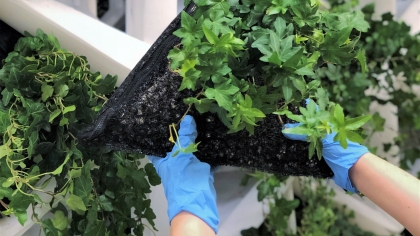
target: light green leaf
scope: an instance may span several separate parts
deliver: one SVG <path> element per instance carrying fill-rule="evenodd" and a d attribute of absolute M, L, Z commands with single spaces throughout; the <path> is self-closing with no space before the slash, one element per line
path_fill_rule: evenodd
<path fill-rule="evenodd" d="M 293 80 L 292 81 L 292 82 L 296 89 L 299 90 L 302 96 L 306 93 L 306 84 L 305 80 L 301 77 L 298 78 Z"/>
<path fill-rule="evenodd" d="M 367 60 L 366 59 L 365 50 L 359 50 L 355 58 L 359 61 L 360 64 L 362 69 L 362 73 L 364 73 L 368 72 Z"/>
<path fill-rule="evenodd" d="M 345 121 L 345 129 L 348 130 L 355 130 L 359 128 L 372 118 L 372 116 L 370 115 L 367 115 L 358 117 L 354 118 L 348 119 Z"/>
<path fill-rule="evenodd" d="M 360 135 L 353 131 L 347 130 L 346 133 L 347 139 L 353 142 L 359 143 L 363 143 L 364 141 L 364 140 Z"/>
<path fill-rule="evenodd" d="M 55 228 L 60 229 L 58 230 L 63 230 L 67 228 L 68 224 L 68 219 L 64 214 L 62 211 L 58 210 L 54 213 L 54 218 L 52 219 L 51 220 Z"/>
<path fill-rule="evenodd" d="M 8 155 L 9 153 L 9 152 L 6 145 L 1 145 L 0 148 L 0 159 Z"/>
<path fill-rule="evenodd" d="M 343 108 L 338 104 L 336 104 L 334 110 L 334 117 L 335 117 L 337 121 L 339 126 L 345 125 L 345 122 Z M 338 126 L 337 128 L 339 128 Z"/>
<path fill-rule="evenodd" d="M 53 120 L 58 116 L 61 114 L 61 110 L 59 109 L 54 110 L 50 115 L 49 120 L 50 123 L 53 123 Z"/>
<path fill-rule="evenodd" d="M 44 102 L 49 98 L 51 97 L 54 91 L 54 88 L 46 83 L 44 83 L 41 85 L 42 97 L 41 97 L 43 102 Z"/>
<path fill-rule="evenodd" d="M 56 84 L 54 87 L 54 92 L 63 98 L 66 97 L 69 91 L 69 88 L 67 84 Z"/>
<path fill-rule="evenodd" d="M 82 199 L 79 197 L 73 194 L 70 194 L 69 198 L 66 201 L 67 206 L 71 207 L 69 208 L 75 211 L 86 211 L 86 207 Z"/>
<path fill-rule="evenodd" d="M 70 105 L 72 106 L 68 106 L 63 109 L 63 114 L 65 114 L 69 112 L 75 111 L 76 110 L 76 106 L 74 105 Z"/>
<path fill-rule="evenodd" d="M 304 125 L 294 127 L 285 129 L 281 132 L 288 134 L 305 135 L 311 135 L 312 133 L 311 129 L 304 127 Z"/>
<path fill-rule="evenodd" d="M 219 38 L 209 29 L 205 26 L 203 25 L 202 27 L 204 34 L 206 38 L 210 43 L 214 45 L 215 44 L 219 41 Z"/>
<path fill-rule="evenodd" d="M 0 134 L 4 134 L 7 130 L 8 128 L 11 124 L 10 117 L 8 113 L 4 111 L 1 111 L 0 109 Z"/>

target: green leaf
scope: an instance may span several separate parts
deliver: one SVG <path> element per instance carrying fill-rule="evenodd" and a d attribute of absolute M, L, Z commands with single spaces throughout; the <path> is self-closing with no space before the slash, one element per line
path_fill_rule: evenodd
<path fill-rule="evenodd" d="M 345 129 L 348 130 L 355 130 L 359 128 L 371 119 L 373 117 L 370 115 L 364 115 L 366 116 L 362 116 L 354 118 L 347 119 L 345 122 Z"/>
<path fill-rule="evenodd" d="M 49 173 L 53 175 L 58 175 L 62 173 L 63 167 L 68 161 L 70 158 L 71 154 L 67 154 L 65 159 L 62 164 L 58 167 L 52 172 Z"/>
<path fill-rule="evenodd" d="M 175 31 L 173 34 L 181 38 L 182 38 L 182 43 L 186 45 L 190 44 L 193 40 L 197 39 L 201 39 L 203 36 L 203 32 L 202 27 L 201 29 L 203 19 L 202 17 L 197 21 L 193 20 L 195 19 L 183 10 L 181 13 L 181 25 L 182 27 Z"/>
<path fill-rule="evenodd" d="M 209 29 L 205 26 L 203 24 L 202 28 L 205 36 L 209 43 L 214 44 L 216 44 L 219 40 L 219 39 L 215 33 L 214 33 Z"/>
<path fill-rule="evenodd" d="M 103 78 L 97 86 L 96 88 L 96 92 L 99 94 L 108 94 L 114 91 L 115 87 L 118 77 L 116 76 L 106 75 L 105 78 Z"/>
<path fill-rule="evenodd" d="M 305 81 L 301 76 L 300 78 L 292 80 L 292 82 L 295 87 L 299 92 L 300 90 L 301 95 L 303 96 L 306 92 L 306 86 L 307 86 Z"/>
<path fill-rule="evenodd" d="M 105 195 L 101 195 L 99 198 L 100 205 L 102 210 L 110 212 L 112 212 L 114 208 L 113 207 L 112 203 Z"/>
<path fill-rule="evenodd" d="M 0 159 L 8 155 L 9 154 L 9 150 L 8 150 L 6 145 L 4 144 L 5 145 L 0 145 Z"/>
<path fill-rule="evenodd" d="M 359 61 L 360 64 L 362 69 L 362 73 L 364 73 L 368 72 L 368 69 L 366 59 L 365 50 L 359 50 L 355 58 Z"/>
<path fill-rule="evenodd" d="M 91 161 L 89 159 L 84 165 L 81 170 L 82 170 L 81 176 L 77 178 L 74 179 L 74 189 L 73 193 L 78 196 L 83 200 L 85 204 L 88 204 L 90 195 L 91 195 L 92 187 L 91 177 L 90 168 Z"/>
<path fill-rule="evenodd" d="M 206 97 L 212 99 L 214 98 L 217 102 L 219 106 L 224 108 L 229 111 L 232 107 L 233 95 L 239 91 L 239 88 L 234 86 L 230 84 L 231 80 L 227 80 L 226 82 L 218 85 L 214 88 L 207 88 L 205 92 Z"/>
<path fill-rule="evenodd" d="M 364 14 L 360 11 L 357 11 L 353 12 L 345 12 L 338 14 L 337 13 L 338 19 L 339 20 L 335 21 L 334 27 L 338 29 L 349 28 L 354 28 L 359 31 L 363 32 L 367 32 L 367 31 L 370 27 L 368 22 L 366 20 L 365 22 Z"/>
<path fill-rule="evenodd" d="M 49 121 L 51 123 L 53 123 L 53 120 L 61 114 L 61 110 L 59 109 L 54 110 L 51 114 L 50 112 Z"/>
<path fill-rule="evenodd" d="M 197 149 L 199 144 L 201 143 L 199 142 L 197 143 L 191 143 L 186 147 L 181 149 L 182 152 L 185 153 L 191 153 L 196 152 L 199 150 Z"/>
<path fill-rule="evenodd" d="M 26 222 L 28 220 L 28 216 L 26 211 L 14 211 L 14 215 L 18 218 L 18 222 L 23 226 Z"/>
<path fill-rule="evenodd" d="M 62 211 L 59 210 L 54 213 L 54 217 L 55 218 L 51 219 L 53 226 L 59 230 L 63 230 L 67 228 L 68 224 L 68 219 L 64 214 Z"/>
<path fill-rule="evenodd" d="M 360 135 L 353 131 L 347 130 L 346 133 L 347 139 L 353 142 L 359 143 L 363 143 L 364 141 L 364 140 Z"/>
<path fill-rule="evenodd" d="M 271 194 L 271 190 L 269 182 L 263 181 L 259 183 L 257 187 L 258 192 L 257 199 L 259 201 L 261 201 L 270 194 Z"/>
<path fill-rule="evenodd" d="M 336 128 L 339 128 L 342 126 L 345 125 L 345 122 L 343 108 L 338 104 L 336 104 L 334 110 L 334 116 L 336 119 L 338 123 L 338 124 L 336 125 L 341 126 Z"/>
<path fill-rule="evenodd" d="M 42 101 L 45 102 L 48 98 L 52 97 L 54 90 L 54 88 L 46 83 L 44 83 L 41 85 L 42 97 Z"/>
<path fill-rule="evenodd" d="M 153 164 L 149 163 L 147 163 L 144 168 L 145 168 L 145 171 L 148 177 L 149 182 L 152 186 L 156 186 L 160 184 L 161 184 L 161 179 L 157 173 L 155 168 L 154 168 Z"/>
<path fill-rule="evenodd" d="M 0 187 L 0 199 L 9 198 L 11 198 L 13 191 L 11 188 L 6 188 Z"/>
<path fill-rule="evenodd" d="M 18 192 L 14 195 L 12 195 L 11 204 L 10 202 L 9 207 L 19 212 L 25 212 L 25 214 L 27 209 L 30 205 L 30 204 L 34 203 L 34 197 L 32 196 L 27 195 L 17 191 Z"/>
<path fill-rule="evenodd" d="M 7 130 L 8 128 L 11 124 L 10 118 L 9 114 L 5 111 L 0 110 L 0 134 L 4 134 Z"/>
<path fill-rule="evenodd" d="M 57 84 L 54 86 L 54 90 L 55 94 L 57 94 L 63 98 L 66 97 L 69 91 L 69 88 L 67 84 Z"/>
<path fill-rule="evenodd" d="M 75 111 L 76 110 L 76 106 L 74 105 L 70 105 L 72 106 L 68 106 L 64 108 L 62 113 L 65 114 L 69 112 Z"/>
<path fill-rule="evenodd" d="M 284 80 L 284 83 L 282 87 L 283 95 L 285 99 L 286 102 L 289 102 L 291 100 L 293 93 L 294 88 L 293 87 L 292 83 L 290 83 L 290 79 L 286 77 Z"/>
<path fill-rule="evenodd" d="M 282 132 L 288 134 L 305 135 L 311 135 L 312 133 L 311 129 L 308 128 L 303 125 L 299 125 L 301 126 L 298 126 L 291 128 L 284 129 Z"/>
<path fill-rule="evenodd" d="M 82 199 L 79 197 L 73 194 L 70 194 L 69 198 L 66 201 L 66 203 L 70 208 L 71 209 L 75 211 L 86 211 L 86 207 Z"/>
<path fill-rule="evenodd" d="M 273 5 L 268 8 L 266 12 L 269 16 L 270 15 L 281 13 L 284 14 L 290 9 L 290 5 L 294 4 L 293 3 L 293 0 L 273 0 L 272 3 Z"/>
<path fill-rule="evenodd" d="M 4 106 L 7 106 L 12 98 L 13 98 L 14 95 L 13 92 L 9 92 L 6 87 L 1 93 L 2 95 L 2 101 Z M 0 76 L 1 78 L 1 73 Z"/>

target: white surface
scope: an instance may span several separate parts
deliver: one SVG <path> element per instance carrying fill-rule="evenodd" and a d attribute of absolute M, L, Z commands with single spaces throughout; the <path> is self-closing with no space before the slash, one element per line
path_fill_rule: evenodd
<path fill-rule="evenodd" d="M 46 33 L 55 35 L 58 39 L 63 47 L 78 54 L 87 56 L 90 64 L 93 71 L 100 71 L 104 74 L 118 75 L 120 84 L 148 49 L 149 45 L 125 34 L 95 19 L 77 11 L 72 8 L 58 2 L 50 0 L 0 0 L 0 18 L 14 28 L 21 32 L 27 31 L 34 35 L 37 28 L 42 28 Z"/>
<path fill-rule="evenodd" d="M 153 0 L 146 0 L 142 1 L 136 0 L 126 0 L 126 33 L 145 42 L 151 45 L 169 24 L 178 14 L 178 0 L 161 0 L 157 1 Z"/>
<path fill-rule="evenodd" d="M 411 4 L 410 4 L 402 14 L 399 20 L 406 22 L 407 24 L 411 26 L 411 34 L 419 33 L 420 31 L 420 0 L 412 0 Z"/>

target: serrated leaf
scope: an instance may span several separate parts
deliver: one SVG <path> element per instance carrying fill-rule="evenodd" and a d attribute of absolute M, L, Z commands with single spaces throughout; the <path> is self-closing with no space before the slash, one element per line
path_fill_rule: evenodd
<path fill-rule="evenodd" d="M 231 80 L 229 80 L 224 83 L 219 85 L 218 85 L 214 88 L 210 88 L 206 89 L 205 93 L 206 97 L 212 99 L 214 98 L 217 102 L 219 106 L 224 108 L 229 111 L 232 107 L 233 96 L 232 95 L 238 92 L 239 88 L 234 86 L 230 84 Z"/>
<path fill-rule="evenodd" d="M 347 119 L 345 122 L 345 129 L 348 130 L 355 130 L 359 128 L 371 119 L 373 117 L 370 115 L 364 115 L 366 116 L 362 116 L 354 118 Z"/>

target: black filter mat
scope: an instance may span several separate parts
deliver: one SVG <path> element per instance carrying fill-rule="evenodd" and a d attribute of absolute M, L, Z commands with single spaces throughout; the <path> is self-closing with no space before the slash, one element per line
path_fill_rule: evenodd
<path fill-rule="evenodd" d="M 24 36 L 4 22 L 0 20 L 0 68 L 2 68 L 2 60 L 6 58 L 8 55 L 8 53 L 14 50 L 14 47 L 20 37 Z"/>
<path fill-rule="evenodd" d="M 170 49 L 180 43 L 180 39 L 172 34 L 180 25 L 180 16 L 178 15 L 152 46 L 101 110 L 94 123 L 87 127 L 78 134 L 80 141 L 86 145 L 107 146 L 115 150 L 120 150 L 164 157 L 172 148 L 174 144 L 169 141 L 169 124 L 178 123 L 189 107 L 182 102 L 184 98 L 195 96 L 195 92 L 189 90 L 177 91 L 183 78 L 168 69 L 169 62 L 167 56 Z M 201 142 L 195 154 L 199 160 L 206 162 L 213 166 L 226 165 L 241 167 L 282 175 L 305 176 L 312 176 L 320 178 L 332 177 L 333 173 L 323 159 L 319 161 L 316 157 L 308 159 L 308 143 L 290 140 L 285 138 L 282 133 L 278 117 L 274 115 L 268 115 L 255 129 L 255 134 L 251 135 L 245 130 L 231 134 L 227 134 L 228 128 L 219 120 L 218 115 L 210 112 L 201 114 L 192 107 L 188 113 L 196 119 L 198 135 L 196 142 Z M 187 13 L 192 14 L 195 9 L 195 5 L 191 4 L 184 9 Z M 298 113 L 298 107 L 288 107 Z M 284 117 L 284 122 L 294 122 Z"/>

